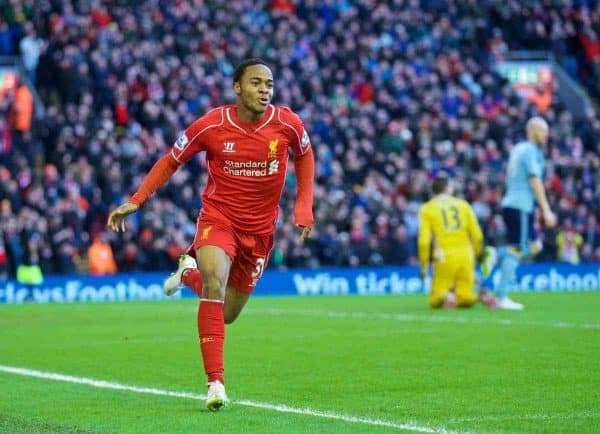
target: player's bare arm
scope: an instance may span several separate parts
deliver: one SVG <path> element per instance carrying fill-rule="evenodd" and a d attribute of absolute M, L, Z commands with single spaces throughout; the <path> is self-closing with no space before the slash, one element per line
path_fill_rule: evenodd
<path fill-rule="evenodd" d="M 557 220 L 556 216 L 552 211 L 550 207 L 546 196 L 545 189 L 542 182 L 538 177 L 533 176 L 529 178 L 529 182 L 537 202 L 540 207 L 545 225 L 550 228 L 555 226 L 557 224 Z"/>

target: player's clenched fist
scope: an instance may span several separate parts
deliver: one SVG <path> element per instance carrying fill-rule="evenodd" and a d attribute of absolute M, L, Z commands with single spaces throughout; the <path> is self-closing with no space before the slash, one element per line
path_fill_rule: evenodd
<path fill-rule="evenodd" d="M 138 209 L 138 205 L 127 202 L 118 207 L 109 214 L 107 225 L 112 229 L 117 232 L 125 232 L 125 220 L 128 215 L 134 212 Z"/>

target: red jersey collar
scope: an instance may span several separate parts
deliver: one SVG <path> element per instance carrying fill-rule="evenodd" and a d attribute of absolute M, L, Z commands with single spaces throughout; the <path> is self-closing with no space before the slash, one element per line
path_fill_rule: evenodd
<path fill-rule="evenodd" d="M 275 107 L 271 104 L 269 104 L 263 116 L 258 120 L 254 122 L 247 122 L 240 120 L 237 116 L 236 109 L 237 105 L 231 105 L 226 108 L 226 116 L 229 122 L 234 126 L 246 132 L 255 132 L 259 130 L 265 126 L 273 119 L 275 112 Z"/>

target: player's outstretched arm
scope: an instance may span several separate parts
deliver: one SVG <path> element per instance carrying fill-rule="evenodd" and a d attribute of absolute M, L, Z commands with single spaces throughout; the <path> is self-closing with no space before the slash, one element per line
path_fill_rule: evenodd
<path fill-rule="evenodd" d="M 126 227 L 125 228 L 125 223 L 126 217 L 130 214 L 134 212 L 138 209 L 138 205 L 132 203 L 126 202 L 118 207 L 110 213 L 107 224 L 110 228 L 116 232 L 124 232 Z"/>
<path fill-rule="evenodd" d="M 107 225 L 117 232 L 125 232 L 125 220 L 128 215 L 136 211 L 139 207 L 148 197 L 168 180 L 178 168 L 179 164 L 170 153 L 160 158 L 154 165 L 143 180 L 139 188 L 129 201 L 116 208 L 109 216 Z"/>

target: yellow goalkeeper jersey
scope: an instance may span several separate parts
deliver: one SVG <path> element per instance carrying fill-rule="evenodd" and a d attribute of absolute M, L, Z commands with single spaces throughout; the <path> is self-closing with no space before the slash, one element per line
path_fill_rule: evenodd
<path fill-rule="evenodd" d="M 419 226 L 418 249 L 421 267 L 425 267 L 429 264 L 433 245 L 434 260 L 443 260 L 461 256 L 469 256 L 475 259 L 482 251 L 483 239 L 482 232 L 474 212 L 467 201 L 445 194 L 439 194 L 421 206 L 419 217 Z"/>

